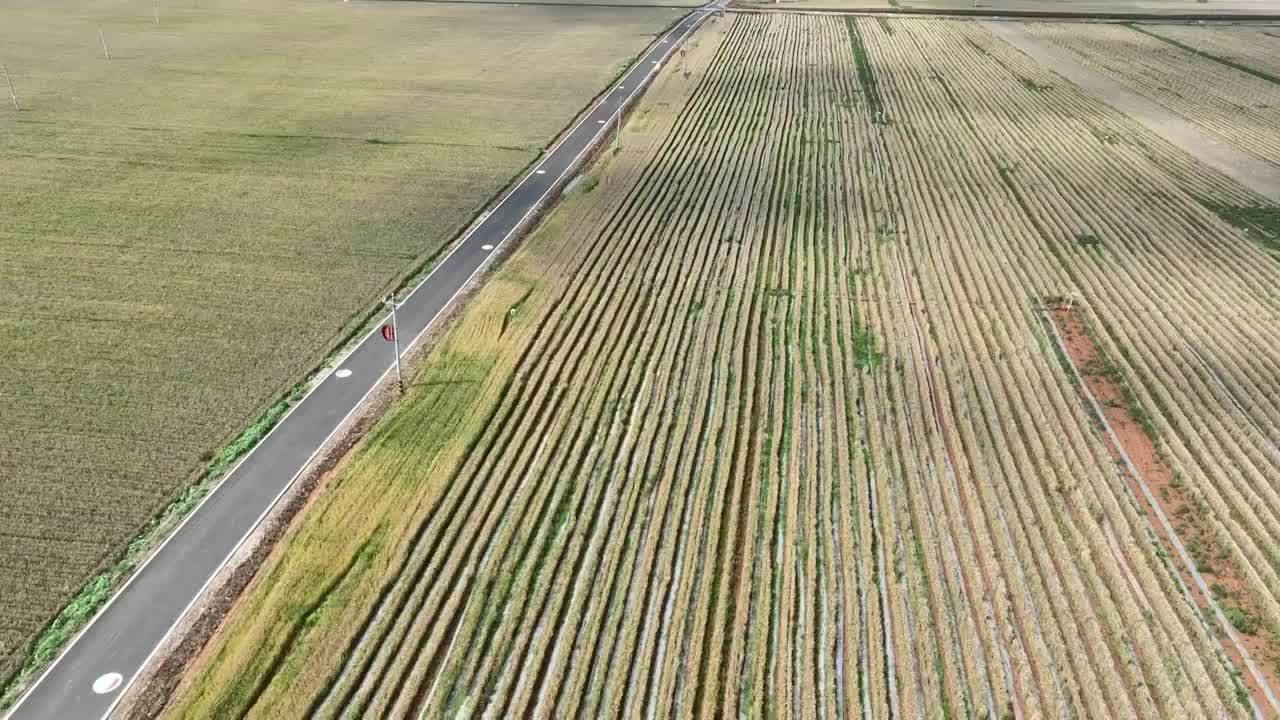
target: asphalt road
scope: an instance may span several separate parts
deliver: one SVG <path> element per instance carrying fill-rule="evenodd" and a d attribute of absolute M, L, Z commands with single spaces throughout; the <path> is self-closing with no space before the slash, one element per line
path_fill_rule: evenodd
<path fill-rule="evenodd" d="M 394 352 L 376 331 L 368 336 L 288 414 L 203 502 L 82 631 L 10 711 L 8 719 L 96 720 L 108 716 L 164 639 L 187 612 L 216 573 L 308 465 L 321 448 L 391 370 Z M 602 134 L 611 132 L 621 106 L 635 97 L 675 47 L 712 11 L 709 5 L 686 16 L 642 56 L 622 79 L 589 111 L 400 304 L 397 311 L 402 354 L 410 348 L 454 298 L 476 277 L 494 251 L 511 238 L 517 228 L 551 191 L 558 187 Z"/>

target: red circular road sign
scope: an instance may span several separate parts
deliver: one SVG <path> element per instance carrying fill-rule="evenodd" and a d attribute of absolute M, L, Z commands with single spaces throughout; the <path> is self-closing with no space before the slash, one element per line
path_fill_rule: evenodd
<path fill-rule="evenodd" d="M 395 337 L 395 332 L 393 327 L 389 324 L 384 324 L 381 329 L 381 334 L 384 339 L 389 342 L 394 341 Z"/>

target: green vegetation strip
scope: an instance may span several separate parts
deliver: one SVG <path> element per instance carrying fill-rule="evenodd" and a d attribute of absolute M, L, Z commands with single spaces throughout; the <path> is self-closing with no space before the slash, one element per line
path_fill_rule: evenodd
<path fill-rule="evenodd" d="M 875 76 L 868 53 L 863 43 L 855 16 L 845 16 L 845 22 L 851 45 L 856 70 L 860 84 L 864 89 L 867 104 L 873 120 L 876 124 L 886 125 L 890 122 L 884 116 L 883 107 Z"/>
<path fill-rule="evenodd" d="M 1148 30 L 1135 23 L 1127 24 L 1131 29 L 1199 56 L 1204 57 L 1253 76 L 1275 84 L 1280 85 L 1280 77 L 1271 74 L 1242 64 L 1228 58 L 1210 53 L 1199 48 L 1195 48 L 1178 41 Z"/>

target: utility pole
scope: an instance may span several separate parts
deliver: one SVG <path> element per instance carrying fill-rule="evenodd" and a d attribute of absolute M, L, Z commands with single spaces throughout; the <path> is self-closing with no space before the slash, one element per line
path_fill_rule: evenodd
<path fill-rule="evenodd" d="M 159 0 L 154 0 L 153 4 L 155 24 L 160 24 L 159 11 Z"/>
<path fill-rule="evenodd" d="M 391 339 L 393 344 L 394 360 L 398 388 L 401 395 L 404 393 L 404 386 L 401 371 L 400 360 L 398 325 L 396 311 L 396 305 L 394 293 L 385 296 L 384 302 L 391 307 Z"/>
<path fill-rule="evenodd" d="M 108 47 L 106 42 L 105 37 L 101 28 L 99 28 L 98 35 L 99 33 L 100 40 L 104 53 L 105 59 L 109 61 L 110 57 Z"/>
<path fill-rule="evenodd" d="M 12 103 L 16 111 L 20 111 L 21 109 L 11 78 L 7 70 L 7 66 L 1 63 L 0 62 L 0 67 L 3 71 L 10 91 Z"/>

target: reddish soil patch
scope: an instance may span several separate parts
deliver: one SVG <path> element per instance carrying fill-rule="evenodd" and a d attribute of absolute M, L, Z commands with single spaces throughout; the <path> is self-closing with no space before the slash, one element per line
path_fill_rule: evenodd
<path fill-rule="evenodd" d="M 1262 621 L 1261 607 L 1229 555 L 1219 548 L 1205 519 L 1211 511 L 1188 494 L 1184 485 L 1159 458 L 1154 444 L 1130 409 L 1124 388 L 1118 382 L 1115 371 L 1098 350 L 1073 309 L 1061 306 L 1051 310 L 1051 316 L 1064 340 L 1069 358 L 1079 371 L 1089 392 L 1097 402 L 1127 455 L 1149 488 L 1223 610 L 1230 617 L 1234 610 L 1244 613 L 1244 627 L 1254 633 L 1236 632 L 1238 637 L 1272 689 L 1280 687 L 1277 681 L 1280 668 L 1280 640 L 1272 636 Z M 1210 604 L 1179 557 L 1162 524 L 1152 515 L 1148 514 L 1151 526 L 1199 608 L 1208 614 Z M 1225 637 L 1222 645 L 1257 706 L 1265 710 L 1270 705 L 1255 678 L 1248 670 L 1238 649 Z M 1120 452 L 1104 431 L 1102 437 L 1134 496 L 1145 506 L 1148 502 L 1137 480 L 1122 463 Z M 1216 620 L 1211 618 L 1210 622 L 1220 637 L 1224 635 Z"/>

